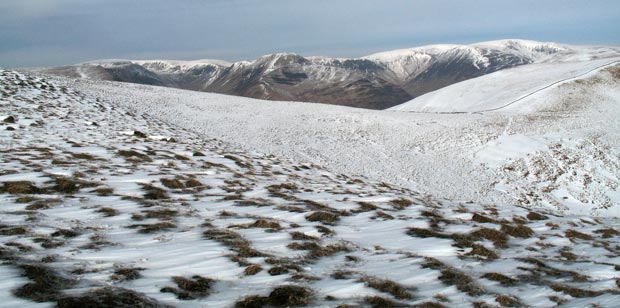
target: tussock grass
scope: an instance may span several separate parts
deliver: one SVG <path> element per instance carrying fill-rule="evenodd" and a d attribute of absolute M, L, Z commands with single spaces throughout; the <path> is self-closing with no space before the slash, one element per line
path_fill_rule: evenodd
<path fill-rule="evenodd" d="M 340 219 L 338 215 L 333 213 L 322 211 L 317 211 L 305 216 L 306 220 L 312 222 L 333 223 L 339 221 Z"/>
<path fill-rule="evenodd" d="M 113 194 L 114 190 L 111 188 L 106 187 L 102 187 L 94 190 L 94 192 L 98 194 L 100 196 L 109 196 Z"/>
<path fill-rule="evenodd" d="M 566 237 L 574 240 L 575 239 L 588 240 L 592 240 L 592 236 L 589 235 L 572 229 L 568 229 L 570 230 L 566 230 L 565 235 Z"/>
<path fill-rule="evenodd" d="M 259 257 L 263 257 L 267 256 L 267 255 L 252 248 L 249 241 L 245 239 L 240 235 L 234 231 L 223 229 L 209 229 L 202 234 L 207 239 L 213 240 L 221 243 L 225 245 L 235 252 L 236 252 L 239 257 L 244 258 Z"/>
<path fill-rule="evenodd" d="M 369 305 L 373 308 L 388 308 L 399 307 L 403 307 L 406 305 L 403 305 L 397 302 L 378 296 L 369 296 L 364 299 L 364 302 Z"/>
<path fill-rule="evenodd" d="M 151 185 L 142 183 L 141 185 L 143 190 L 145 191 L 144 198 L 148 200 L 154 200 L 169 199 L 169 197 L 166 192 L 162 189 Z"/>
<path fill-rule="evenodd" d="M 294 231 L 290 233 L 292 239 L 295 240 L 319 240 L 317 237 L 305 234 L 305 233 L 297 231 Z"/>
<path fill-rule="evenodd" d="M 499 303 L 501 306 L 506 307 L 522 307 L 523 305 L 518 299 L 512 296 L 504 295 L 500 295 L 496 297 L 495 301 Z"/>
<path fill-rule="evenodd" d="M 0 193 L 6 193 L 15 195 L 20 194 L 39 194 L 45 191 L 39 188 L 31 182 L 27 181 L 9 181 L 3 183 L 2 187 L 0 187 Z"/>
<path fill-rule="evenodd" d="M 360 282 L 364 282 L 366 286 L 372 288 L 381 292 L 388 293 L 398 299 L 412 299 L 413 297 L 409 292 L 412 288 L 406 287 L 396 282 L 390 280 L 377 278 L 378 277 L 365 276 L 360 279 Z"/>
<path fill-rule="evenodd" d="M 270 306 L 271 307 L 295 307 L 308 306 L 311 302 L 314 291 L 306 287 L 291 285 L 287 285 L 283 286 L 276 287 L 268 296 L 261 296 L 253 295 L 240 300 L 235 303 L 235 308 L 249 308 Z"/>
<path fill-rule="evenodd" d="M 511 236 L 515 237 L 524 238 L 528 238 L 534 235 L 534 231 L 530 228 L 524 225 L 518 225 L 514 226 L 505 224 L 503 224 L 500 230 L 505 233 Z"/>
<path fill-rule="evenodd" d="M 59 299 L 56 304 L 58 308 L 72 308 L 95 307 L 105 308 L 128 307 L 155 308 L 160 308 L 171 307 L 160 303 L 140 293 L 122 288 L 112 287 L 106 287 L 102 288 L 91 290 L 79 296 L 66 296 Z"/>
<path fill-rule="evenodd" d="M 483 258 L 487 260 L 494 260 L 499 258 L 499 255 L 494 251 L 487 248 L 482 245 L 478 244 L 473 244 L 472 246 L 472 250 L 465 255 L 476 256 Z"/>
<path fill-rule="evenodd" d="M 137 224 L 129 225 L 128 228 L 135 229 L 139 228 L 139 233 L 149 234 L 163 231 L 167 231 L 171 229 L 176 228 L 176 224 L 175 224 L 171 222 L 158 222 L 160 223 L 144 224 Z"/>
<path fill-rule="evenodd" d="M 527 219 L 535 221 L 542 220 L 547 220 L 548 218 L 548 216 L 535 212 L 529 212 L 527 216 L 526 215 Z"/>
<path fill-rule="evenodd" d="M 118 211 L 112 208 L 108 207 L 102 207 L 98 209 L 95 211 L 102 214 L 106 217 L 111 217 L 116 216 L 120 213 Z"/>
<path fill-rule="evenodd" d="M 245 268 L 244 273 L 246 276 L 255 275 L 262 271 L 264 269 L 259 265 L 254 264 Z"/>
<path fill-rule="evenodd" d="M 140 162 L 151 162 L 152 160 L 148 155 L 138 152 L 134 150 L 119 150 L 116 154 L 122 157 L 123 157 L 128 160 Z"/>
<path fill-rule="evenodd" d="M 517 284 L 518 280 L 499 273 L 491 272 L 493 273 L 486 273 L 480 277 L 490 280 L 499 282 L 502 286 L 513 286 Z"/>
<path fill-rule="evenodd" d="M 21 298 L 31 300 L 37 302 L 44 302 L 53 301 L 60 297 L 62 290 L 74 285 L 76 282 L 46 267 L 39 265 L 20 265 L 19 267 L 22 271 L 22 275 L 32 281 L 19 287 L 13 291 L 14 295 Z"/>
<path fill-rule="evenodd" d="M 185 186 L 180 180 L 176 179 L 161 178 L 160 181 L 162 184 L 164 186 L 171 189 L 181 189 L 185 188 Z"/>
<path fill-rule="evenodd" d="M 606 228 L 602 229 L 599 229 L 594 231 L 594 233 L 599 234 L 604 238 L 611 238 L 615 236 L 620 236 L 620 232 L 619 231 L 612 228 Z"/>
<path fill-rule="evenodd" d="M 142 277 L 140 273 L 140 271 L 146 270 L 143 268 L 119 268 L 114 271 L 114 275 L 112 275 L 111 279 L 117 281 L 127 281 L 134 280 L 138 279 Z"/>
<path fill-rule="evenodd" d="M 0 225 L 0 235 L 5 236 L 22 235 L 27 233 L 27 229 L 21 226 L 15 227 Z"/>
<path fill-rule="evenodd" d="M 400 199 L 395 199 L 390 201 L 390 202 L 394 209 L 399 210 L 403 210 L 408 207 L 412 205 L 413 203 L 411 200 L 403 198 L 398 198 Z"/>
<path fill-rule="evenodd" d="M 507 248 L 508 236 L 504 232 L 489 228 L 482 228 L 477 230 L 470 233 L 472 237 L 486 239 L 494 243 L 494 246 L 498 248 Z"/>

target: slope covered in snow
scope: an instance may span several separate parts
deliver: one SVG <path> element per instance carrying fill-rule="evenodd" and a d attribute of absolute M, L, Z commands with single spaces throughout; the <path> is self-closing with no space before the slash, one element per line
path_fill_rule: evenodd
<path fill-rule="evenodd" d="M 620 183 L 619 133 L 620 129 L 620 88 L 616 65 L 596 72 L 591 76 L 549 89 L 544 96 L 533 97 L 529 103 L 539 111 L 526 113 L 436 114 L 389 111 L 380 112 L 317 104 L 302 104 L 291 102 L 274 102 L 157 87 L 76 80 L 74 86 L 86 93 L 103 97 L 125 106 L 210 137 L 221 139 L 247 149 L 322 165 L 338 172 L 363 175 L 376 180 L 399 184 L 437 197 L 488 204 L 508 204 L 540 207 L 570 213 L 603 216 L 620 216 L 620 204 L 617 188 Z"/>
<path fill-rule="evenodd" d="M 240 105 L 251 114 L 247 120 L 259 123 L 269 117 L 265 109 L 247 110 L 255 102 L 229 97 L 142 86 L 63 80 L 51 81 L 10 71 L 0 71 L 2 163 L 0 173 L 0 272 L 3 278 L 0 299 L 4 305 L 37 306 L 163 307 L 273 307 L 302 306 L 337 307 L 341 305 L 380 307 L 479 307 L 483 305 L 554 307 L 561 305 L 613 307 L 620 299 L 618 276 L 620 235 L 618 219 L 563 214 L 549 209 L 535 209 L 498 203 L 491 206 L 438 199 L 412 190 L 359 177 L 336 174 L 314 164 L 302 163 L 238 149 L 234 146 L 208 137 L 220 133 L 197 130 L 195 115 L 214 113 L 220 127 L 229 121 L 250 133 L 251 127 L 239 125 L 240 114 L 216 109 Z M 360 121 L 373 128 L 379 125 L 375 118 L 398 113 L 351 113 L 354 109 L 321 107 L 337 116 L 308 119 L 303 113 L 289 114 L 296 121 L 343 122 L 336 132 L 341 141 L 356 135 L 360 142 L 373 148 L 371 131 L 360 131 Z M 296 138 L 286 140 L 273 126 L 270 135 L 274 143 L 285 142 L 291 147 L 313 140 L 281 122 L 278 130 L 292 130 Z M 299 106 L 317 111 L 321 105 L 263 102 L 290 112 Z M 171 116 L 168 108 L 181 108 L 188 111 Z M 226 105 L 212 102 L 226 100 Z"/>
<path fill-rule="evenodd" d="M 566 61 L 558 61 L 557 55 L 539 63 L 530 64 L 503 70 L 452 85 L 416 98 L 406 103 L 391 108 L 392 110 L 422 112 L 481 112 L 505 109 L 501 111 L 526 112 L 536 111 L 535 97 L 528 100 L 529 97 L 559 84 L 589 77 L 601 69 L 620 63 L 620 49 L 616 52 L 599 53 L 594 49 L 566 55 Z"/>

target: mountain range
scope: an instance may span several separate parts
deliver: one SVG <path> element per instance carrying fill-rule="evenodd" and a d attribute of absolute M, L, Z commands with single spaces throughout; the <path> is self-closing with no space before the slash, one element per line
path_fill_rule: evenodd
<path fill-rule="evenodd" d="M 465 45 L 434 45 L 384 52 L 358 58 L 307 57 L 290 53 L 280 53 L 263 56 L 253 61 L 241 61 L 233 63 L 215 60 L 180 61 L 160 60 L 101 60 L 61 67 L 45 68 L 41 72 L 73 77 L 153 85 L 271 100 L 312 102 L 375 109 L 386 109 L 449 85 L 511 67 L 557 60 L 559 56 L 569 55 L 575 52 L 575 47 L 553 43 L 518 40 L 502 40 Z"/>

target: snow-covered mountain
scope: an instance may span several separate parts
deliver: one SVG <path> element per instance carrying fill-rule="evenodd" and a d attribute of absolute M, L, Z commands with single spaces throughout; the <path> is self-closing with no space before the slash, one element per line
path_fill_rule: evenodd
<path fill-rule="evenodd" d="M 598 48 L 592 47 L 575 50 L 571 53 L 562 57 L 553 56 L 538 62 L 503 70 L 454 84 L 418 97 L 410 101 L 391 108 L 392 110 L 422 112 L 481 112 L 499 110 L 517 112 L 533 112 L 541 103 L 535 99 L 536 94 L 547 89 L 592 75 L 603 68 L 613 66 L 620 63 L 620 48 Z"/>
<path fill-rule="evenodd" d="M 214 60 L 184 61 L 170 61 L 164 60 L 146 61 L 110 60 L 89 62 L 72 66 L 45 69 L 44 72 L 74 77 L 84 77 L 170 87 L 272 100 L 316 102 L 374 109 L 385 109 L 445 86 L 507 68 L 527 64 L 559 59 L 575 53 L 576 47 L 550 43 L 519 40 L 505 40 L 466 45 L 436 45 L 378 53 L 360 58 L 343 59 L 324 57 L 306 57 L 287 53 L 267 55 L 255 60 L 230 63 Z"/>
<path fill-rule="evenodd" d="M 0 276 L 0 306 L 19 307 L 313 307 L 615 307 L 620 300 L 620 235 L 618 213 L 618 147 L 608 147 L 619 136 L 620 67 L 601 68 L 596 74 L 572 82 L 567 90 L 583 93 L 577 101 L 565 101 L 566 96 L 553 92 L 546 97 L 558 99 L 546 107 L 570 106 L 537 114 L 475 114 L 423 115 L 407 112 L 362 110 L 338 106 L 267 101 L 132 84 L 45 77 L 0 70 Z M 478 180 L 493 176 L 491 189 L 503 190 L 524 202 L 481 202 L 439 199 L 434 194 L 350 174 L 367 170 L 388 173 L 396 169 L 416 182 L 435 181 L 460 196 L 471 187 L 453 181 L 465 175 L 478 194 L 488 193 Z M 531 136 L 536 131 L 557 132 L 554 142 Z M 276 146 L 287 147 L 290 155 L 264 155 Z M 322 157 L 333 163 L 329 168 L 305 161 Z M 336 166 L 356 166 L 343 175 L 330 170 Z M 481 163 L 466 165 L 463 159 L 473 153 Z"/>

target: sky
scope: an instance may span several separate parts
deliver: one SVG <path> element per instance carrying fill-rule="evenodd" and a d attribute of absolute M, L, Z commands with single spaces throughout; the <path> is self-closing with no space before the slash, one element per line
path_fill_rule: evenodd
<path fill-rule="evenodd" d="M 176 59 L 180 60 L 217 59 L 232 61 L 257 58 L 262 55 L 278 52 L 292 52 L 307 56 L 357 57 L 388 50 L 442 43 L 461 44 L 500 39 L 517 38 L 573 44 L 620 45 L 620 1 L 616 0 L 348 0 L 32 0 L 0 0 L 0 67 L 32 67 L 71 64 L 100 59 Z"/>

